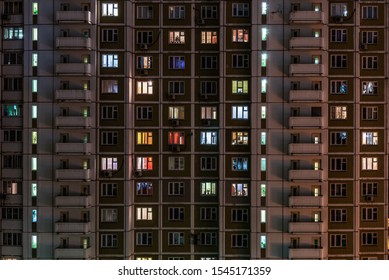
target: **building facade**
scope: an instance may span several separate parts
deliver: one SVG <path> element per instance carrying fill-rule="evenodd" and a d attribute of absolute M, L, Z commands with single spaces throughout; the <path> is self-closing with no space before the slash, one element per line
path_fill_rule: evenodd
<path fill-rule="evenodd" d="M 1 149 L 1 230 L 0 256 L 4 259 L 388 259 L 388 194 L 387 97 L 388 1 L 264 1 L 172 1 L 75 1 L 10 1 L 1 2 Z"/>

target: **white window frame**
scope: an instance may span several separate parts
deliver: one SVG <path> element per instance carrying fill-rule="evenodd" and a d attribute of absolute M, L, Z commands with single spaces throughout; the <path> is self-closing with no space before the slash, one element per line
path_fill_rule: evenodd
<path fill-rule="evenodd" d="M 101 209 L 101 222 L 114 223 L 116 223 L 118 220 L 118 212 L 116 208 L 103 208 L 105 209 Z"/>
<path fill-rule="evenodd" d="M 169 19 L 174 20 L 185 19 L 185 6 L 180 6 L 176 5 L 174 6 L 169 6 L 168 11 L 168 13 Z"/>
<path fill-rule="evenodd" d="M 118 54 L 102 54 L 102 68 L 118 68 L 119 66 L 119 59 Z"/>
<path fill-rule="evenodd" d="M 232 106 L 232 119 L 239 120 L 248 120 L 249 116 L 249 106 L 245 105 L 243 106 L 239 105 L 236 105 Z"/>
<path fill-rule="evenodd" d="M 362 145 L 378 145 L 379 138 L 378 136 L 378 132 L 376 131 L 363 131 L 361 135 L 361 141 Z"/>
<path fill-rule="evenodd" d="M 116 157 L 102 157 L 101 160 L 101 170 L 118 170 L 118 158 Z"/>
<path fill-rule="evenodd" d="M 152 95 L 153 93 L 153 81 L 149 80 L 147 81 L 137 81 L 136 83 L 137 89 L 136 94 L 139 95 Z"/>
<path fill-rule="evenodd" d="M 153 218 L 153 212 L 151 207 L 136 207 L 136 219 L 137 221 L 146 220 L 151 221 Z"/>
<path fill-rule="evenodd" d="M 361 167 L 363 171 L 377 171 L 379 167 L 378 158 L 379 157 L 361 157 Z"/>
<path fill-rule="evenodd" d="M 185 157 L 168 157 L 168 170 L 173 171 L 181 171 L 185 170 Z"/>
<path fill-rule="evenodd" d="M 378 95 L 378 81 L 362 81 L 362 95 Z"/>
<path fill-rule="evenodd" d="M 119 15 L 119 8 L 118 3 L 102 3 L 102 17 L 118 17 Z"/>
<path fill-rule="evenodd" d="M 249 17 L 250 15 L 249 3 L 232 3 L 232 17 Z"/>

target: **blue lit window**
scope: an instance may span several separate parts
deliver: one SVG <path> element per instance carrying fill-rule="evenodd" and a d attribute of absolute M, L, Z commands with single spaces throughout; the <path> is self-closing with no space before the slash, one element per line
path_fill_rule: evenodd
<path fill-rule="evenodd" d="M 235 171 L 247 171 L 248 169 L 248 158 L 235 157 L 233 158 L 232 159 L 232 170 Z"/>
<path fill-rule="evenodd" d="M 7 117 L 15 117 L 22 116 L 22 105 L 19 105 L 14 104 L 10 105 L 3 105 L 3 115 Z"/>
<path fill-rule="evenodd" d="M 37 210 L 33 209 L 35 210 L 32 210 L 32 222 L 35 223 L 36 223 L 38 218 L 37 217 Z"/>
<path fill-rule="evenodd" d="M 185 69 L 185 58 L 182 56 L 169 56 L 169 69 Z"/>
<path fill-rule="evenodd" d="M 153 187 L 152 183 L 148 182 L 138 182 L 137 185 L 137 195 L 152 195 L 153 193 Z"/>

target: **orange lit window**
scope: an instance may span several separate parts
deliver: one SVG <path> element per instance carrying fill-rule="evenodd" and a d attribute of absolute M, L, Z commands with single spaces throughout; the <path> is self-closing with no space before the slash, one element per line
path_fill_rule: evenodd
<path fill-rule="evenodd" d="M 185 133 L 183 132 L 169 132 L 168 139 L 168 144 L 171 145 L 184 145 L 185 143 Z"/>
<path fill-rule="evenodd" d="M 151 157 L 138 157 L 137 160 L 136 169 L 139 170 L 152 170 L 153 168 L 153 158 Z"/>
<path fill-rule="evenodd" d="M 153 137 L 152 132 L 137 132 L 137 145 L 152 145 L 153 143 Z"/>

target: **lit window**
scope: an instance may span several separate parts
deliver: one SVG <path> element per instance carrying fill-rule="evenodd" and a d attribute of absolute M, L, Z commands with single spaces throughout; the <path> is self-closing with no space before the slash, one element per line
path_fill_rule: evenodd
<path fill-rule="evenodd" d="M 261 171 L 266 171 L 267 166 L 266 165 L 266 158 L 261 158 L 261 166 L 260 167 Z"/>
<path fill-rule="evenodd" d="M 208 106 L 210 107 L 201 107 L 201 119 L 206 120 L 216 120 L 217 118 L 217 107 L 212 107 Z"/>
<path fill-rule="evenodd" d="M 32 27 L 32 41 L 38 41 L 38 28 L 34 27 L 33 29 Z"/>
<path fill-rule="evenodd" d="M 38 210 L 34 209 L 32 211 L 32 222 L 35 223 L 36 223 L 38 219 L 37 215 L 37 211 Z"/>
<path fill-rule="evenodd" d="M 332 120 L 343 120 L 347 119 L 347 107 L 345 106 L 331 106 L 330 109 L 330 116 Z"/>
<path fill-rule="evenodd" d="M 378 82 L 376 81 L 363 81 L 362 84 L 362 94 L 365 95 L 377 95 L 378 93 Z"/>
<path fill-rule="evenodd" d="M 138 56 L 137 59 L 137 69 L 152 69 L 153 65 L 152 61 L 153 61 L 152 57 L 150 56 Z"/>
<path fill-rule="evenodd" d="M 151 132 L 137 132 L 136 135 L 136 144 L 139 145 L 152 145 L 153 143 L 153 133 Z"/>
<path fill-rule="evenodd" d="M 36 79 L 32 79 L 32 87 L 31 89 L 32 93 L 37 93 L 38 89 L 38 80 Z"/>
<path fill-rule="evenodd" d="M 36 53 L 32 53 L 32 67 L 37 67 L 38 65 L 38 54 Z"/>
<path fill-rule="evenodd" d="M 102 67 L 105 68 L 117 68 L 118 66 L 118 55 L 116 54 L 103 54 L 102 57 Z"/>
<path fill-rule="evenodd" d="M 232 119 L 236 119 L 247 120 L 248 118 L 248 106 L 232 106 Z"/>
<path fill-rule="evenodd" d="M 36 171 L 37 169 L 37 159 L 36 157 L 32 157 L 31 160 L 31 169 L 32 171 Z"/>
<path fill-rule="evenodd" d="M 260 196 L 262 197 L 266 197 L 267 192 L 266 189 L 266 184 L 263 184 L 263 182 L 260 186 L 260 192 L 261 190 Z"/>
<path fill-rule="evenodd" d="M 347 3 L 332 3 L 331 6 L 331 16 L 334 17 L 347 17 L 348 15 Z"/>
<path fill-rule="evenodd" d="M 267 109 L 266 111 L 266 106 L 261 106 L 261 119 L 266 119 L 267 113 L 266 114 Z"/>
<path fill-rule="evenodd" d="M 268 6 L 266 2 L 262 2 L 261 9 L 261 13 L 262 15 L 266 15 L 267 13 Z"/>
<path fill-rule="evenodd" d="M 378 132 L 362 132 L 362 145 L 378 145 Z"/>
<path fill-rule="evenodd" d="M 102 16 L 111 17 L 117 17 L 118 15 L 118 3 L 102 3 Z"/>
<path fill-rule="evenodd" d="M 261 37 L 262 41 L 266 41 L 268 36 L 268 28 L 265 27 L 261 29 Z"/>
<path fill-rule="evenodd" d="M 23 35 L 23 27 L 4 27 L 3 39 L 6 40 L 22 40 L 24 36 Z"/>
<path fill-rule="evenodd" d="M 116 95 L 118 92 L 118 80 L 102 80 L 102 90 L 101 88 L 102 93 L 107 94 L 115 93 Z"/>
<path fill-rule="evenodd" d="M 151 157 L 137 157 L 136 160 L 136 170 L 153 170 L 153 158 Z"/>
<path fill-rule="evenodd" d="M 185 32 L 183 31 L 170 31 L 169 34 L 169 43 L 172 44 L 184 44 L 185 42 Z"/>
<path fill-rule="evenodd" d="M 262 53 L 264 54 L 261 54 L 261 67 L 265 67 L 267 66 L 267 62 L 268 56 L 266 53 Z"/>
<path fill-rule="evenodd" d="M 347 92 L 347 81 L 343 80 L 332 80 L 330 84 L 331 90 L 331 94 L 346 94 Z"/>
<path fill-rule="evenodd" d="M 217 132 L 213 131 L 201 131 L 200 134 L 200 144 L 203 145 L 217 145 Z"/>
<path fill-rule="evenodd" d="M 248 42 L 249 40 L 249 33 L 248 29 L 234 29 L 233 28 L 232 33 L 233 42 Z"/>
<path fill-rule="evenodd" d="M 378 170 L 378 158 L 376 157 L 363 157 L 361 158 L 362 166 L 362 170 Z"/>
<path fill-rule="evenodd" d="M 33 2 L 32 5 L 32 14 L 34 15 L 38 15 L 38 3 L 37 2 Z"/>
<path fill-rule="evenodd" d="M 137 193 L 135 194 L 140 195 L 152 195 L 153 193 L 153 184 L 149 182 L 137 182 L 136 187 Z"/>
<path fill-rule="evenodd" d="M 37 195 L 38 187 L 36 183 L 32 183 L 31 186 L 31 196 L 33 197 L 37 197 Z"/>
<path fill-rule="evenodd" d="M 184 19 L 185 17 L 185 7 L 183 6 L 169 6 L 169 19 Z"/>
<path fill-rule="evenodd" d="M 117 222 L 118 218 L 118 216 L 117 209 L 101 209 L 101 222 Z"/>
<path fill-rule="evenodd" d="M 33 249 L 37 249 L 38 246 L 37 235 L 32 235 L 31 238 L 31 248 Z"/>
<path fill-rule="evenodd" d="M 232 83 L 232 93 L 235 94 L 247 94 L 249 90 L 248 87 L 248 81 L 246 80 L 233 80 Z"/>
<path fill-rule="evenodd" d="M 249 4 L 247 3 L 233 3 L 232 6 L 232 16 L 235 17 L 249 17 Z"/>
<path fill-rule="evenodd" d="M 262 249 L 266 249 L 266 237 L 265 235 L 261 235 L 260 238 L 260 248 Z"/>
<path fill-rule="evenodd" d="M 261 132 L 261 145 L 266 145 L 266 143 L 267 133 L 265 132 Z"/>
<path fill-rule="evenodd" d="M 172 107 L 168 107 L 168 118 L 171 119 L 178 119 L 183 120 L 185 115 L 184 107 L 182 106 L 170 106 Z"/>
<path fill-rule="evenodd" d="M 218 40 L 217 31 L 202 31 L 201 34 L 201 44 L 217 44 Z"/>
<path fill-rule="evenodd" d="M 185 143 L 185 132 L 169 132 L 168 135 L 168 144 L 171 145 L 184 145 Z"/>
<path fill-rule="evenodd" d="M 38 138 L 37 131 L 32 131 L 31 140 L 33 145 L 36 145 L 38 142 Z"/>
<path fill-rule="evenodd" d="M 201 185 L 200 194 L 203 196 L 212 196 L 216 195 L 216 183 L 214 182 L 202 182 Z"/>
<path fill-rule="evenodd" d="M 235 171 L 247 171 L 248 169 L 248 158 L 238 157 L 233 157 L 232 160 L 232 170 Z"/>
<path fill-rule="evenodd" d="M 266 223 L 266 210 L 260 210 L 260 222 L 262 223 Z"/>
<path fill-rule="evenodd" d="M 185 57 L 181 56 L 169 56 L 169 63 L 168 65 L 169 69 L 185 69 Z"/>
<path fill-rule="evenodd" d="M 246 183 L 233 183 L 232 186 L 231 191 L 231 195 L 234 196 L 248 196 L 248 184 Z"/>
<path fill-rule="evenodd" d="M 136 210 L 136 220 L 152 220 L 152 208 L 150 207 L 137 207 Z"/>
<path fill-rule="evenodd" d="M 31 115 L 32 113 L 32 119 L 37 119 L 38 112 L 37 107 L 37 105 L 32 105 L 31 111 L 32 109 Z"/>
<path fill-rule="evenodd" d="M 101 170 L 118 170 L 118 159 L 113 157 L 103 157 L 101 160 Z"/>
<path fill-rule="evenodd" d="M 151 81 L 138 81 L 137 84 L 137 94 L 153 94 L 153 82 Z"/>
<path fill-rule="evenodd" d="M 185 168 L 185 158 L 183 157 L 169 157 L 168 160 L 168 169 L 174 171 L 180 170 L 184 170 Z"/>
<path fill-rule="evenodd" d="M 249 139 L 249 133 L 247 132 L 237 131 L 233 131 L 232 134 L 232 145 L 248 145 Z"/>
<path fill-rule="evenodd" d="M 265 94 L 267 91 L 267 79 L 262 79 L 261 82 L 261 93 Z"/>

